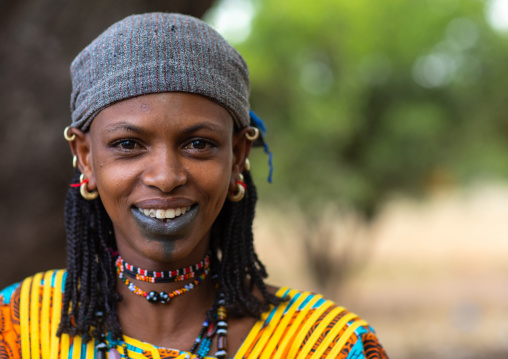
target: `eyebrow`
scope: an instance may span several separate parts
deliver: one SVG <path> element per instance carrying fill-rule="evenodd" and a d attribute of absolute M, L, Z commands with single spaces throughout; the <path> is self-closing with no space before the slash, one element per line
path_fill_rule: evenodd
<path fill-rule="evenodd" d="M 141 127 L 136 126 L 129 122 L 123 121 L 111 125 L 105 128 L 105 132 L 110 133 L 108 134 L 114 133 L 120 131 L 126 131 L 135 133 L 141 135 L 146 133 Z M 199 123 L 187 128 L 183 132 L 186 134 L 191 134 L 200 130 L 209 130 L 214 132 L 225 133 L 225 129 L 221 126 L 212 123 L 204 122 L 203 123 Z"/>
<path fill-rule="evenodd" d="M 143 134 L 144 132 L 142 129 L 128 122 L 121 121 L 123 122 L 116 123 L 107 127 L 105 130 L 108 133 L 113 133 L 119 131 L 126 131 L 133 132 L 139 134 Z"/>
<path fill-rule="evenodd" d="M 201 123 L 199 123 L 185 129 L 184 131 L 186 134 L 190 134 L 203 129 L 207 130 L 211 130 L 211 131 L 224 133 L 226 132 L 223 126 L 219 126 L 211 123 L 205 122 Z"/>

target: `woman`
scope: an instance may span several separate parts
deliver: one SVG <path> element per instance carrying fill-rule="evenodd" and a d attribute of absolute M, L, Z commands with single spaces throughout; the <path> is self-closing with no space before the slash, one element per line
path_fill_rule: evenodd
<path fill-rule="evenodd" d="M 77 171 L 67 197 L 65 214 L 68 245 L 68 265 L 66 270 L 40 273 L 2 291 L 0 295 L 0 358 L 192 358 L 197 357 L 244 358 L 386 358 L 372 330 L 365 321 L 315 294 L 265 286 L 266 272 L 253 249 L 252 226 L 257 193 L 249 172 L 248 155 L 253 144 L 263 144 L 249 109 L 249 83 L 247 67 L 242 57 L 216 32 L 200 20 L 177 14 L 154 13 L 128 17 L 110 27 L 78 55 L 71 67 L 73 90 L 71 98 L 72 125 L 63 132 L 73 152 L 73 164 Z"/>

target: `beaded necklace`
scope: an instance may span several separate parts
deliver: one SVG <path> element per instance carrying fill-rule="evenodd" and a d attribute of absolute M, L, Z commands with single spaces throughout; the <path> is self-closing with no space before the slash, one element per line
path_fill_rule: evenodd
<path fill-rule="evenodd" d="M 127 286 L 130 291 L 139 296 L 145 297 L 150 303 L 166 303 L 176 296 L 182 294 L 191 290 L 201 283 L 210 272 L 210 257 L 206 256 L 202 261 L 194 265 L 184 268 L 171 271 L 161 272 L 144 270 L 126 263 L 120 255 L 116 261 L 117 273 L 120 280 Z M 206 318 L 199 333 L 192 346 L 189 352 L 196 355 L 197 359 L 202 359 L 207 356 L 210 349 L 213 338 L 217 333 L 217 349 L 215 356 L 219 359 L 227 359 L 227 344 L 226 340 L 227 332 L 227 312 L 225 306 L 225 300 L 223 294 L 219 292 L 216 297 L 216 303 L 207 311 Z M 187 279 L 196 278 L 194 281 L 170 293 L 162 292 L 158 293 L 154 291 L 148 292 L 142 290 L 129 280 L 126 276 L 129 276 L 138 280 L 155 283 L 172 282 L 177 282 Z M 115 347 L 109 348 L 103 339 L 95 346 L 104 359 L 108 348 L 110 357 L 116 358 L 120 356 Z M 128 359 L 126 342 L 121 343 L 125 353 L 124 357 Z M 186 359 L 190 359 L 190 355 L 186 355 Z"/>
<path fill-rule="evenodd" d="M 118 256 L 116 263 L 117 268 L 122 267 L 123 273 L 132 278 L 142 281 L 156 283 L 168 283 L 181 281 L 193 278 L 202 273 L 210 267 L 210 257 L 208 254 L 202 261 L 196 264 L 183 268 L 170 271 L 150 271 L 136 267 L 128 263 L 120 256 Z"/>
<path fill-rule="evenodd" d="M 215 313 L 213 313 L 214 306 L 207 313 L 207 317 L 204 322 L 201 329 L 190 350 L 190 353 L 196 355 L 198 359 L 201 359 L 208 355 L 213 338 L 216 333 L 218 335 L 217 346 L 217 351 L 214 355 L 219 359 L 227 359 L 227 344 L 226 340 L 227 330 L 227 314 L 225 306 L 225 301 L 222 293 L 218 293 L 217 309 Z"/>
<path fill-rule="evenodd" d="M 149 302 L 154 303 L 167 303 L 174 297 L 185 293 L 193 289 L 203 281 L 207 276 L 209 272 L 209 267 L 203 269 L 203 273 L 198 276 L 194 281 L 188 284 L 181 288 L 175 290 L 169 293 L 162 291 L 158 293 L 154 291 L 147 292 L 138 287 L 127 278 L 124 271 L 124 266 L 122 265 L 123 259 L 119 256 L 116 262 L 117 269 L 117 273 L 119 278 L 128 288 L 131 292 L 139 296 L 146 298 Z"/>

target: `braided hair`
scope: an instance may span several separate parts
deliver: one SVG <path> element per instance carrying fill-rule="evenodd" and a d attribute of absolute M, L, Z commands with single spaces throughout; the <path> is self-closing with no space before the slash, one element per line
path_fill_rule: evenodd
<path fill-rule="evenodd" d="M 80 335 L 86 343 L 93 337 L 98 340 L 108 332 L 116 339 L 121 339 L 122 333 L 115 304 L 122 298 L 116 291 L 116 273 L 114 264 L 116 247 L 112 223 L 100 199 L 89 201 L 83 199 L 77 189 L 70 188 L 67 195 L 65 210 L 65 223 L 67 234 L 67 271 L 61 320 L 58 331 L 58 335 L 66 333 L 72 336 Z M 257 198 L 256 189 L 249 171 L 244 171 L 245 182 L 247 186 L 246 196 L 239 202 L 226 201 L 212 228 L 211 248 L 212 256 L 212 268 L 218 277 L 219 289 L 224 296 L 228 314 L 239 317 L 246 316 L 258 317 L 272 305 L 277 305 L 283 300 L 268 292 L 264 280 L 267 276 L 266 270 L 254 250 L 252 228 Z M 251 291 L 256 286 L 262 294 L 262 300 L 258 299 Z M 78 182 L 79 172 L 73 177 L 73 183 Z M 102 316 L 95 315 L 102 311 Z"/>

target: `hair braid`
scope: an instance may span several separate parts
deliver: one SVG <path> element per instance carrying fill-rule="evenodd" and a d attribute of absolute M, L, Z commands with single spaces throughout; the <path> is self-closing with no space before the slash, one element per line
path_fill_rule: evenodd
<path fill-rule="evenodd" d="M 228 313 L 234 316 L 241 316 L 248 315 L 257 317 L 267 310 L 271 304 L 276 305 L 283 301 L 274 295 L 268 293 L 264 280 L 267 276 L 266 270 L 255 253 L 253 243 L 252 224 L 255 213 L 255 205 L 257 201 L 257 192 L 249 171 L 244 171 L 244 181 L 247 186 L 245 198 L 239 202 L 226 201 L 214 225 L 213 238 L 214 247 L 221 252 L 220 268 L 218 272 L 221 289 L 224 294 Z M 259 300 L 252 292 L 254 285 L 262 292 L 263 300 Z"/>
<path fill-rule="evenodd" d="M 81 335 L 86 343 L 92 336 L 98 339 L 100 334 L 96 330 L 93 334 L 90 328 L 99 326 L 98 319 L 96 315 L 97 310 L 103 312 L 102 327 L 116 338 L 120 338 L 121 331 L 116 310 L 116 303 L 120 298 L 115 289 L 115 274 L 111 250 L 117 248 L 114 240 L 112 224 L 100 200 L 88 201 L 80 196 L 79 190 L 72 188 L 68 191 L 65 209 L 65 222 L 67 234 L 67 275 L 63 300 L 62 315 L 58 335 L 65 333 L 72 335 Z M 75 184 L 79 179 L 79 171 L 72 177 Z"/>
<path fill-rule="evenodd" d="M 100 249 L 98 255 L 98 263 L 102 272 L 108 274 L 104 276 L 104 289 L 106 297 L 104 303 L 104 312 L 109 313 L 109 315 L 104 316 L 104 325 L 111 330 L 114 337 L 121 337 L 121 331 L 116 310 L 116 302 L 120 301 L 121 297 L 116 290 L 116 275 L 113 257 L 111 251 L 113 247 L 114 240 L 112 226 L 105 221 L 100 221 L 98 224 L 100 245 Z"/>

